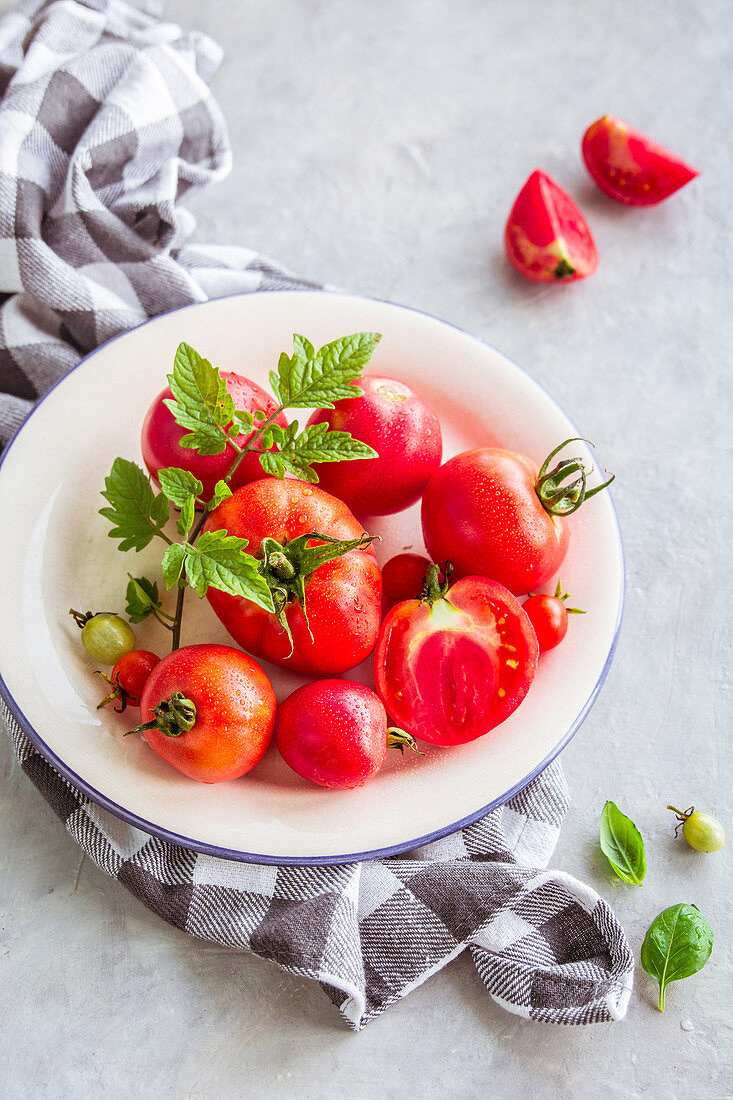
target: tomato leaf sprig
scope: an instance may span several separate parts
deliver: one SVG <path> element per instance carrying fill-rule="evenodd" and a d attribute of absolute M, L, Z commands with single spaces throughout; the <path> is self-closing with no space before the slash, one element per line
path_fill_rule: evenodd
<path fill-rule="evenodd" d="M 334 408 L 334 401 L 362 396 L 363 391 L 355 386 L 381 338 L 378 333 L 364 332 L 340 338 L 317 350 L 304 336 L 293 335 L 293 356 L 283 353 L 269 380 L 279 405 L 273 412 L 236 410 L 223 375 L 187 343 L 180 343 L 168 379 L 173 396 L 164 402 L 179 425 L 187 430 L 179 445 L 207 456 L 232 450 L 232 462 L 225 477 L 216 483 L 212 499 L 203 499 L 203 483 L 189 471 L 174 466 L 157 471 L 161 491 L 156 493 L 140 465 L 122 458 L 115 459 L 102 494 L 109 504 L 99 512 L 113 524 L 109 536 L 120 540 L 119 549 L 142 551 L 157 537 L 167 544 L 161 560 L 162 577 L 168 589 L 178 587 L 175 616 L 163 612 L 156 582 L 130 576 L 127 612 L 137 623 L 151 615 L 173 632 L 173 650 L 179 645 L 184 591 L 188 585 L 202 598 L 210 587 L 248 599 L 269 612 L 278 612 L 282 596 L 267 569 L 267 564 L 246 552 L 247 541 L 219 530 L 201 532 L 207 515 L 233 493 L 228 484 L 245 455 L 257 452 L 264 473 L 281 478 L 291 474 L 315 484 L 319 479 L 312 463 L 377 458 L 375 450 L 345 432 L 329 429 L 327 423 L 300 428 L 296 420 L 285 428 L 274 422 L 287 408 Z M 178 511 L 176 525 L 179 542 L 165 532 L 172 504 Z M 243 446 L 237 437 L 249 433 Z M 346 543 L 337 552 L 349 552 Z"/>

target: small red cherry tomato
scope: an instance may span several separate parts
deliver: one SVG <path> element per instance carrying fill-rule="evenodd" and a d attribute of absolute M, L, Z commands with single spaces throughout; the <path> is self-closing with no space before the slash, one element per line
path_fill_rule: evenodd
<path fill-rule="evenodd" d="M 559 451 L 574 440 L 567 440 L 549 455 L 540 469 L 528 456 L 505 449 L 481 448 L 461 453 L 441 466 L 429 483 L 422 500 L 422 524 L 426 547 L 433 561 L 452 561 L 454 578 L 477 574 L 492 578 L 518 595 L 542 586 L 559 571 L 569 546 L 569 529 L 564 519 L 613 480 L 590 489 L 585 484 L 590 471 L 579 458 L 563 460 L 550 470 L 551 461 Z"/>
<path fill-rule="evenodd" d="M 587 129 L 582 140 L 582 155 L 590 175 L 601 190 L 615 200 L 631 206 L 650 206 L 661 202 L 699 175 L 697 171 L 672 153 L 614 116 L 604 115 Z"/>
<path fill-rule="evenodd" d="M 411 553 L 402 553 L 388 560 L 382 568 L 383 598 L 383 609 L 385 613 L 398 603 L 408 599 L 418 599 L 421 595 L 425 582 L 430 561 L 422 555 Z"/>
<path fill-rule="evenodd" d="M 423 601 L 406 601 L 393 608 L 383 620 L 374 655 L 374 674 L 377 691 L 393 721 L 413 736 L 438 745 L 448 746 L 467 743 L 488 733 L 510 715 L 526 696 L 537 669 L 538 643 L 532 624 L 516 598 L 503 586 L 484 577 L 469 576 L 449 587 L 438 583 L 438 567 L 431 564 L 428 582 L 430 593 Z"/>
<path fill-rule="evenodd" d="M 234 648 L 217 644 L 200 644 L 177 649 L 158 662 L 144 686 L 141 703 L 141 725 L 131 732 L 143 732 L 145 739 L 156 754 L 188 777 L 207 783 L 216 783 L 238 778 L 251 770 L 263 756 L 271 740 L 275 720 L 276 702 L 273 688 L 263 669 L 249 656 Z"/>
<path fill-rule="evenodd" d="M 538 641 L 540 652 L 545 652 L 554 648 L 565 638 L 568 628 L 568 614 L 586 614 L 583 610 L 573 607 L 567 607 L 568 593 L 563 594 L 561 582 L 558 582 L 554 595 L 544 594 L 532 594 L 522 606 L 534 626 Z"/>
<path fill-rule="evenodd" d="M 139 707 L 143 689 L 152 670 L 159 663 L 160 658 L 149 650 L 131 650 L 122 656 L 115 665 L 109 678 L 104 673 L 98 673 L 113 689 L 98 705 L 97 710 L 116 699 L 120 703 L 113 708 L 121 714 L 128 706 Z"/>
<path fill-rule="evenodd" d="M 386 711 L 378 696 L 369 688 L 359 683 L 337 679 L 327 679 L 309 683 L 299 688 L 279 705 L 276 723 L 276 744 L 285 762 L 302 777 L 325 788 L 354 788 L 362 785 L 379 771 L 385 759 L 388 741 L 388 725 Z"/>
<path fill-rule="evenodd" d="M 357 383 L 364 396 L 335 402 L 335 409 L 318 410 L 309 418 L 308 424 L 327 422 L 332 429 L 350 432 L 353 437 L 371 446 L 377 453 L 377 458 L 325 464 L 314 464 L 322 489 L 343 500 L 356 515 L 384 515 L 401 511 L 419 499 L 430 477 L 441 463 L 442 439 L 438 418 L 425 402 L 405 383 L 386 377 L 365 375 Z"/>
<path fill-rule="evenodd" d="M 177 467 L 189 471 L 203 483 L 203 500 L 209 500 L 213 495 L 216 482 L 225 477 L 235 457 L 232 449 L 228 447 L 221 454 L 203 455 L 192 449 L 181 446 L 179 441 L 189 430 L 179 426 L 164 401 L 173 397 L 170 389 L 166 388 L 155 398 L 144 420 L 141 438 L 142 456 L 149 471 L 155 479 L 160 468 Z M 259 409 L 270 415 L 277 406 L 272 396 L 251 380 L 232 372 L 221 372 L 237 411 L 253 412 Z M 256 453 L 246 456 L 236 469 L 230 484 L 232 490 L 251 481 L 265 476 Z M 244 447 L 253 432 L 246 432 L 235 437 L 234 442 L 240 447 Z M 285 416 L 281 413 L 274 422 L 284 428 L 288 426 Z"/>
<path fill-rule="evenodd" d="M 505 228 L 505 250 L 510 263 L 528 280 L 540 282 L 573 282 L 593 274 L 598 264 L 598 253 L 588 225 L 579 209 L 567 193 L 541 170 L 535 170 L 528 179 L 514 203 Z"/>

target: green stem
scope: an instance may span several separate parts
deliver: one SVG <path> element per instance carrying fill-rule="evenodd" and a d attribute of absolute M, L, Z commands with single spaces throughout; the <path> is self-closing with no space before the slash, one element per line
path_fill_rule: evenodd
<path fill-rule="evenodd" d="M 239 447 L 227 436 L 227 441 L 237 452 L 237 456 L 228 472 L 223 479 L 228 485 L 240 463 L 247 455 L 255 450 L 254 444 L 259 440 L 263 433 L 277 418 L 285 409 L 288 406 L 282 405 L 273 411 L 273 412 L 266 420 L 261 422 L 260 426 L 255 430 L 244 447 Z M 261 450 L 256 453 L 264 453 Z"/>
<path fill-rule="evenodd" d="M 178 588 L 177 600 L 172 630 L 172 643 L 171 650 L 172 652 L 179 648 L 182 622 L 182 616 L 185 592 L 185 585 Z"/>

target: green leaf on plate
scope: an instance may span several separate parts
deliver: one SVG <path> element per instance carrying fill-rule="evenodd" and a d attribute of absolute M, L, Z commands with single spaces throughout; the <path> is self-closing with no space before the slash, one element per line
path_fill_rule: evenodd
<path fill-rule="evenodd" d="M 155 494 L 146 475 L 136 463 L 121 458 L 116 458 L 101 495 L 108 501 L 110 506 L 99 509 L 100 513 L 113 524 L 108 536 L 121 540 L 119 549 L 125 551 L 129 549 L 142 550 L 157 536 L 167 539 L 162 530 L 169 516 L 169 503 L 163 494 Z"/>

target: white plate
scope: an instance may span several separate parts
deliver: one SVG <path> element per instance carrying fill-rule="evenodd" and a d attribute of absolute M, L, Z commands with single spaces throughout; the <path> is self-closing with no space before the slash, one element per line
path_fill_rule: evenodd
<path fill-rule="evenodd" d="M 526 701 L 494 734 L 451 750 L 431 747 L 423 758 L 391 752 L 379 776 L 357 791 L 333 792 L 310 785 L 288 770 L 273 747 L 256 770 L 238 781 L 208 786 L 189 780 L 159 760 L 139 737 L 123 738 L 131 716 L 95 710 L 102 689 L 67 609 L 124 610 L 126 573 L 156 575 L 157 546 L 122 556 L 108 536 L 109 523 L 97 514 L 103 480 L 117 455 L 140 461 L 139 430 L 146 409 L 163 384 L 179 341 L 186 340 L 222 369 L 238 371 L 264 384 L 281 351 L 291 347 L 293 332 L 303 333 L 317 346 L 352 331 L 377 330 L 384 335 L 370 368 L 411 383 L 439 414 L 444 434 L 444 458 L 476 445 L 497 444 L 525 452 L 539 463 L 560 440 L 580 434 L 554 400 L 517 366 L 489 346 L 440 320 L 395 304 L 324 292 L 273 292 L 221 299 L 163 315 L 97 349 L 47 394 L 6 450 L 0 470 L 0 507 L 5 533 L 1 552 L 0 597 L 5 626 L 0 635 L 0 689 L 26 734 L 57 769 L 98 803 L 146 831 L 205 852 L 255 862 L 328 863 L 407 850 L 474 820 L 518 791 L 558 753 L 581 724 L 604 679 L 613 654 L 623 604 L 623 556 L 617 520 L 609 492 L 600 493 L 569 519 L 573 534 L 561 580 L 587 614 L 574 618 L 564 644 L 541 658 L 539 671 Z M 406 548 L 422 551 L 418 505 L 402 514 L 368 523 L 369 532 L 383 535 L 376 551 L 381 562 Z M 183 642 L 231 640 L 207 605 L 188 595 Z M 140 645 L 164 654 L 169 634 L 146 622 L 135 629 Z M 304 678 L 265 665 L 281 700 Z M 346 677 L 371 682 L 368 662 Z"/>

